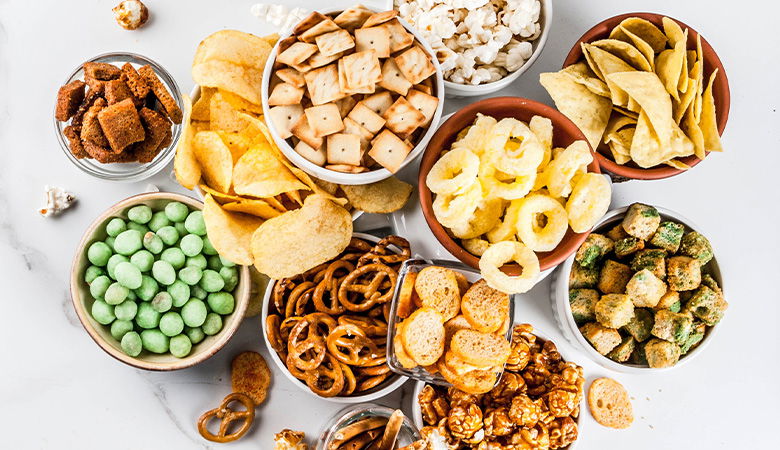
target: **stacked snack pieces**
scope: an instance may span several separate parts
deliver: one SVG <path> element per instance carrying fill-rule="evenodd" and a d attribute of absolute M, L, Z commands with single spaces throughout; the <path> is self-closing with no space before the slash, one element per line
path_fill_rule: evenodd
<path fill-rule="evenodd" d="M 178 124 L 182 122 L 182 110 L 149 65 L 137 69 L 131 63 L 125 63 L 121 68 L 111 64 L 99 62 L 88 62 L 83 65 L 84 81 L 75 80 L 59 88 L 55 116 L 56 120 L 70 123 L 63 131 L 73 155 L 78 159 L 92 158 L 101 163 L 128 162 L 150 163 L 160 151 L 172 143 L 172 122 Z"/>
<path fill-rule="evenodd" d="M 728 305 L 719 286 L 710 274 L 707 265 L 714 256 L 708 240 L 701 234 L 673 221 L 662 221 L 657 209 L 636 202 L 630 206 L 622 222 L 603 235 L 592 233 L 578 250 L 570 273 L 569 298 L 572 314 L 583 335 L 598 352 L 617 362 L 657 368 L 670 367 L 702 341 L 709 327 L 715 326 L 723 316 Z"/>
<path fill-rule="evenodd" d="M 482 280 L 472 284 L 459 272 L 444 267 L 428 266 L 417 272 L 407 271 L 398 296 L 396 314 L 400 320 L 397 324 L 392 344 L 396 363 L 407 370 L 420 366 L 432 374 L 439 374 L 448 382 L 467 392 L 478 394 L 489 391 L 495 384 L 510 354 L 510 346 L 506 337 L 510 323 L 509 310 L 509 296 L 490 287 Z"/>
<path fill-rule="evenodd" d="M 690 167 L 679 159 L 693 155 L 704 160 L 705 152 L 722 151 L 713 96 L 713 84 L 718 70 L 712 72 L 708 81 L 704 79 L 704 55 L 700 38 L 697 34 L 695 49 L 687 49 L 688 30 L 683 30 L 676 21 L 663 17 L 663 32 L 657 26 L 642 18 L 632 17 L 624 20 L 610 32 L 609 38 L 581 44 L 584 59 L 556 73 L 541 73 L 540 80 L 560 111 L 569 117 L 587 135 L 591 146 L 621 165 L 633 162 L 637 167 L 650 168 L 662 164 L 684 170 Z"/>
<path fill-rule="evenodd" d="M 471 394 L 453 387 L 447 389 L 426 385 L 419 395 L 418 400 L 425 425 L 420 431 L 423 442 L 430 441 L 432 435 L 437 434 L 445 439 L 446 448 L 461 449 L 517 448 L 522 449 L 557 449 L 567 447 L 578 438 L 578 425 L 576 421 L 579 416 L 584 384 L 583 369 L 573 363 L 563 361 L 553 341 L 544 341 L 536 337 L 531 326 L 526 324 L 513 327 L 512 351 L 504 373 L 498 385 L 485 394 Z"/>
<path fill-rule="evenodd" d="M 382 384 L 391 373 L 386 361 L 387 318 L 400 264 L 411 256 L 408 242 L 397 236 L 389 236 L 374 245 L 357 238 L 352 238 L 345 250 L 333 258 L 303 273 L 278 280 L 273 288 L 271 310 L 266 321 L 266 334 L 271 346 L 292 375 L 305 383 L 316 394 L 325 397 L 359 395 Z"/>
<path fill-rule="evenodd" d="M 223 328 L 223 317 L 231 314 L 236 306 L 232 292 L 239 283 L 239 272 L 235 264 L 221 257 L 211 244 L 201 211 L 191 211 L 184 203 L 170 202 L 163 209 L 156 211 L 145 205 L 134 206 L 127 211 L 127 220 L 115 216 L 105 226 L 106 240 L 93 242 L 87 249 L 87 257 L 91 265 L 87 267 L 84 277 L 92 297 L 91 315 L 96 322 L 109 327 L 111 333 L 126 354 L 135 358 L 143 351 L 160 354 L 170 352 L 174 357 L 183 358 L 190 354 L 192 347 L 210 336 L 217 334 Z"/>
<path fill-rule="evenodd" d="M 359 450 L 363 449 L 388 450 L 393 450 L 397 448 L 397 442 L 405 417 L 400 409 L 395 411 L 388 417 L 367 415 L 340 428 L 333 433 L 333 438 L 322 450 Z"/>
<path fill-rule="evenodd" d="M 443 153 L 426 177 L 426 185 L 436 195 L 432 207 L 435 217 L 470 253 L 481 257 L 479 266 L 483 276 L 491 287 L 509 293 L 526 293 L 536 282 L 540 273 L 539 260 L 534 252 L 547 252 L 555 249 L 571 227 L 574 232 L 584 232 L 591 228 L 607 211 L 611 198 L 611 186 L 604 176 L 587 171 L 593 159 L 590 148 L 585 140 L 576 141 L 566 148 L 553 148 L 553 126 L 549 118 L 535 116 L 527 123 L 511 118 L 498 120 L 478 113 L 474 124 L 460 132 L 450 150 Z M 502 265 L 513 260 L 523 268 L 521 275 L 511 276 L 499 270 Z"/>
<path fill-rule="evenodd" d="M 233 30 L 222 30 L 210 35 L 199 44 L 193 61 L 192 76 L 201 87 L 199 97 L 187 112 L 183 136 L 178 145 L 174 168 L 178 182 L 190 189 L 198 187 L 206 195 L 204 217 L 215 247 L 234 262 L 247 265 L 254 264 L 258 271 L 273 278 L 283 278 L 304 272 L 338 255 L 348 244 L 352 234 L 351 200 L 370 212 L 390 212 L 403 207 L 411 193 L 411 186 L 396 179 L 390 179 L 367 186 L 345 187 L 313 179 L 289 162 L 275 144 L 262 115 L 260 84 L 263 69 L 278 36 L 260 37 Z"/>
<path fill-rule="evenodd" d="M 294 35 L 280 42 L 268 100 L 270 117 L 281 139 L 289 139 L 296 152 L 312 163 L 338 172 L 359 173 L 383 167 L 392 172 L 399 170 L 409 153 L 430 125 L 438 106 L 433 79 L 436 69 L 430 56 L 396 18 L 397 11 L 374 13 L 362 6 L 357 6 L 327 17 L 314 11 L 294 28 Z"/>

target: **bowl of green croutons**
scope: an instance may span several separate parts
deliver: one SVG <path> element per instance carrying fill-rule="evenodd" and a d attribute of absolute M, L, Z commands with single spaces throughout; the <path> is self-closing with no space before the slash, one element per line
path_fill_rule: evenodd
<path fill-rule="evenodd" d="M 570 342 L 582 348 L 594 361 L 607 368 L 626 373 L 645 373 L 649 370 L 667 370 L 689 361 L 708 344 L 728 306 L 723 289 L 723 280 L 712 245 L 699 227 L 676 212 L 635 202 L 630 206 L 610 211 L 594 228 L 575 254 L 569 257 L 559 268 L 551 289 L 553 312 L 559 327 Z"/>

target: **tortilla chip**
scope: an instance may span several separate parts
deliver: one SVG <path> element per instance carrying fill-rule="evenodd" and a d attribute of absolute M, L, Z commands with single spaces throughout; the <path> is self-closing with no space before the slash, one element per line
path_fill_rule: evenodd
<path fill-rule="evenodd" d="M 638 70 L 645 71 L 652 71 L 651 65 L 638 49 L 634 46 L 626 42 L 614 39 L 602 39 L 591 43 L 590 45 L 606 51 L 618 57 Z"/>
<path fill-rule="evenodd" d="M 604 97 L 610 97 L 611 95 L 606 83 L 597 77 L 593 71 L 583 62 L 578 62 L 563 69 L 563 72 L 571 77 L 576 82 L 588 88 L 591 92 Z"/>
<path fill-rule="evenodd" d="M 628 42 L 629 44 L 633 44 L 636 48 L 645 58 L 650 65 L 653 70 L 655 69 L 655 52 L 652 46 L 640 37 L 633 33 L 627 29 L 623 28 L 622 31 L 630 40 Z"/>
<path fill-rule="evenodd" d="M 657 165 L 664 161 L 661 149 L 661 145 L 648 117 L 647 113 L 643 110 L 639 115 L 637 124 L 630 149 L 630 155 L 632 160 L 638 165 L 643 168 L 649 168 Z"/>
<path fill-rule="evenodd" d="M 624 32 L 630 32 L 649 44 L 655 53 L 658 53 L 666 47 L 667 41 L 667 37 L 657 26 L 645 19 L 637 17 L 631 17 L 622 21 L 618 27 Z"/>
<path fill-rule="evenodd" d="M 263 222 L 263 219 L 250 215 L 226 211 L 215 201 L 211 195 L 207 194 L 204 200 L 203 217 L 207 229 L 209 240 L 220 255 L 233 263 L 241 265 L 249 265 L 253 263 L 251 248 L 251 240 L 254 233 Z"/>
<path fill-rule="evenodd" d="M 717 68 L 711 75 L 706 89 L 703 94 L 701 114 L 699 125 L 704 138 L 704 146 L 705 150 L 710 151 L 722 152 L 723 150 L 720 140 L 720 136 L 717 123 L 717 117 L 715 103 L 713 93 L 713 84 L 717 74 Z"/>
<path fill-rule="evenodd" d="M 703 133 L 700 127 L 696 122 L 694 118 L 692 109 L 688 109 L 684 115 L 681 124 L 681 128 L 694 144 L 694 152 L 699 159 L 704 159 L 705 155 L 705 141 Z"/>
<path fill-rule="evenodd" d="M 642 111 L 646 113 L 662 145 L 666 146 L 671 138 L 672 112 L 671 99 L 656 73 L 635 71 L 634 72 L 614 73 L 606 77 L 623 90 L 641 106 Z"/>
<path fill-rule="evenodd" d="M 656 59 L 655 71 L 669 94 L 672 96 L 674 100 L 679 101 L 679 91 L 680 77 L 683 73 L 682 69 L 685 61 L 685 48 L 681 42 L 673 49 L 668 49 L 661 52 Z"/>

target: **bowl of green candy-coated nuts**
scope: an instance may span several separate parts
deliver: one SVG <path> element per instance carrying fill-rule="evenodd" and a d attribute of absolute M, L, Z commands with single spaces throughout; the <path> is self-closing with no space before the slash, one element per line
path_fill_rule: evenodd
<path fill-rule="evenodd" d="M 74 258 L 71 276 L 71 297 L 80 321 L 95 342 L 111 356 L 129 365 L 147 370 L 168 371 L 193 366 L 209 358 L 222 348 L 233 335 L 244 317 L 249 300 L 251 283 L 248 267 L 236 265 L 220 257 L 209 241 L 201 212 L 203 203 L 187 196 L 173 193 L 156 192 L 137 195 L 121 201 L 102 213 L 86 230 Z"/>

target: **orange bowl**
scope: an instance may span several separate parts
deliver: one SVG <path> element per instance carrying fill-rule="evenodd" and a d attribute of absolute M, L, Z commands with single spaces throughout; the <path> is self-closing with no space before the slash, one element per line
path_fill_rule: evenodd
<path fill-rule="evenodd" d="M 505 118 L 513 118 L 526 122 L 536 115 L 549 118 L 553 125 L 553 147 L 566 147 L 578 139 L 587 142 L 586 137 L 571 120 L 553 108 L 532 100 L 516 97 L 495 97 L 473 103 L 460 110 L 443 123 L 433 136 L 426 149 L 421 160 L 418 181 L 419 200 L 426 222 L 437 239 L 451 254 L 464 263 L 478 270 L 479 258 L 470 253 L 451 237 L 436 218 L 432 209 L 433 195 L 426 183 L 426 177 L 444 150 L 449 149 L 460 131 L 473 123 L 479 113 L 491 116 L 499 120 Z M 541 271 L 554 267 L 563 261 L 576 250 L 585 239 L 588 233 L 575 233 L 569 228 L 563 239 L 555 249 L 549 252 L 537 252 Z M 508 264 L 502 267 L 503 271 L 511 275 L 520 274 L 520 267 L 515 264 Z M 598 162 L 595 158 L 588 167 L 588 172 L 601 173 Z"/>
<path fill-rule="evenodd" d="M 715 69 L 719 70 L 713 85 L 713 93 L 716 109 L 718 130 L 721 135 L 724 131 L 728 120 L 730 104 L 730 92 L 728 79 L 723 64 L 712 47 L 702 36 L 701 40 L 704 57 L 704 79 L 707 80 Z M 583 58 L 581 46 L 583 42 L 588 43 L 609 37 L 610 31 L 626 18 L 635 17 L 645 19 L 659 27 L 662 27 L 662 18 L 667 16 L 661 14 L 636 12 L 618 15 L 602 21 L 586 32 L 577 41 L 567 56 L 563 64 L 564 68 L 576 63 Z M 628 179 L 651 180 L 668 178 L 685 172 L 685 170 L 676 169 L 668 166 L 661 166 L 645 169 L 639 167 L 632 162 L 622 165 L 617 164 L 611 157 L 597 151 L 595 154 L 600 166 L 609 172 Z M 695 49 L 698 32 L 679 20 L 669 17 L 680 25 L 684 29 L 688 29 L 687 49 Z M 694 155 L 678 159 L 692 168 L 702 160 Z"/>

